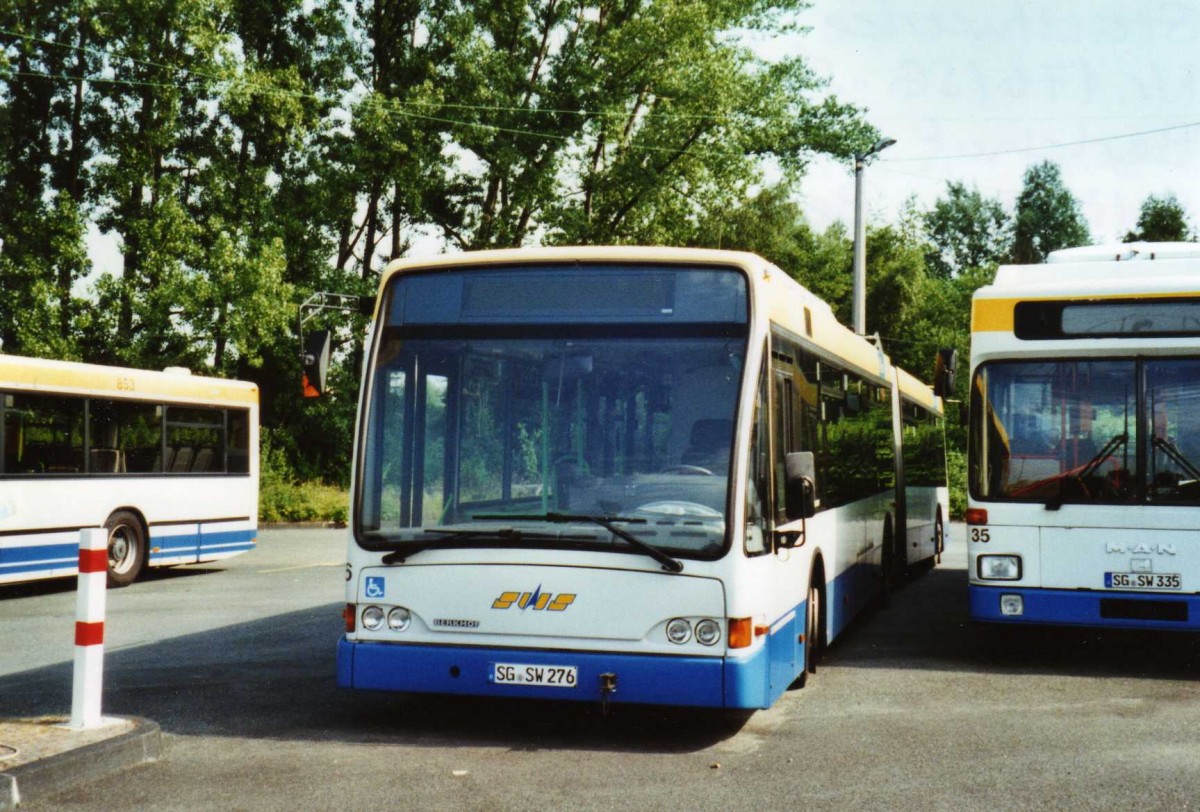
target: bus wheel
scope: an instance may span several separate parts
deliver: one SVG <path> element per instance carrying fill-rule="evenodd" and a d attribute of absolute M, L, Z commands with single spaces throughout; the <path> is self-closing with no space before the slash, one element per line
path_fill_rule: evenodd
<path fill-rule="evenodd" d="M 804 668 L 804 674 L 815 674 L 822 654 L 822 611 L 821 592 L 814 579 L 809 585 L 806 613 Z"/>
<path fill-rule="evenodd" d="M 139 519 L 130 511 L 117 511 L 110 516 L 104 526 L 108 532 L 107 551 L 107 582 L 109 587 L 124 587 L 135 580 L 144 566 L 147 551 L 145 534 Z"/>

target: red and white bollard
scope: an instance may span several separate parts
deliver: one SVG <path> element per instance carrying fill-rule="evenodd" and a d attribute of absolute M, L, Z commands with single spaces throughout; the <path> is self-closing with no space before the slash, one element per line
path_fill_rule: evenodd
<path fill-rule="evenodd" d="M 84 528 L 80 533 L 74 666 L 71 716 L 68 727 L 75 729 L 95 728 L 106 724 L 101 712 L 104 647 L 103 643 L 106 595 L 108 531 L 102 528 Z"/>

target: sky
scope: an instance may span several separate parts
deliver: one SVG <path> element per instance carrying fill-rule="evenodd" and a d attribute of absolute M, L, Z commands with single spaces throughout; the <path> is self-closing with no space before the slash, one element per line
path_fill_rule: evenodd
<path fill-rule="evenodd" d="M 866 118 L 884 135 L 898 140 L 864 170 L 864 201 L 869 222 L 896 222 L 910 196 L 924 209 L 945 194 L 947 180 L 962 182 L 1012 209 L 1027 167 L 1047 159 L 1061 165 L 1064 183 L 1080 202 L 1094 243 L 1118 241 L 1135 226 L 1141 204 L 1148 195 L 1174 193 L 1186 210 L 1193 229 L 1200 220 L 1200 88 L 1195 65 L 1200 43 L 1200 2 L 1175 0 L 817 0 L 799 19 L 812 30 L 804 35 L 776 41 L 771 48 L 797 48 L 817 73 L 829 79 L 828 93 L 867 109 Z M 820 160 L 812 165 L 800 188 L 799 201 L 812 225 L 822 229 L 834 221 L 853 223 L 853 173 L 849 163 Z M 1055 148 L 1046 147 L 1166 128 L 1170 131 Z"/>

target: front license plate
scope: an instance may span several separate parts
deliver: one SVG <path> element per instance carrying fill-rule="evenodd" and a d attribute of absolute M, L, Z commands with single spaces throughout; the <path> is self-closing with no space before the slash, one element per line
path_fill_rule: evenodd
<path fill-rule="evenodd" d="M 574 688 L 577 684 L 577 666 L 537 665 L 509 663 L 496 663 L 492 666 L 491 681 L 498 684 L 528 685 L 567 688 Z"/>
<path fill-rule="evenodd" d="M 1129 573 L 1107 572 L 1105 576 L 1105 588 L 1120 588 L 1140 590 L 1181 590 L 1181 575 L 1166 573 Z"/>

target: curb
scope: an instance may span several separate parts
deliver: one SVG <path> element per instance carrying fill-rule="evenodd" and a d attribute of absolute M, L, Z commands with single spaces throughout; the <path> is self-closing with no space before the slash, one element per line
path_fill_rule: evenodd
<path fill-rule="evenodd" d="M 346 522 L 328 521 L 305 521 L 301 522 L 260 522 L 258 526 L 261 529 L 277 530 L 304 529 L 344 529 L 348 526 Z"/>
<path fill-rule="evenodd" d="M 156 722 L 139 717 L 119 716 L 135 725 L 133 729 L 123 734 L 18 766 L 0 774 L 0 812 L 15 809 L 19 804 L 37 801 L 135 765 L 157 761 L 161 755 L 161 729 Z"/>

